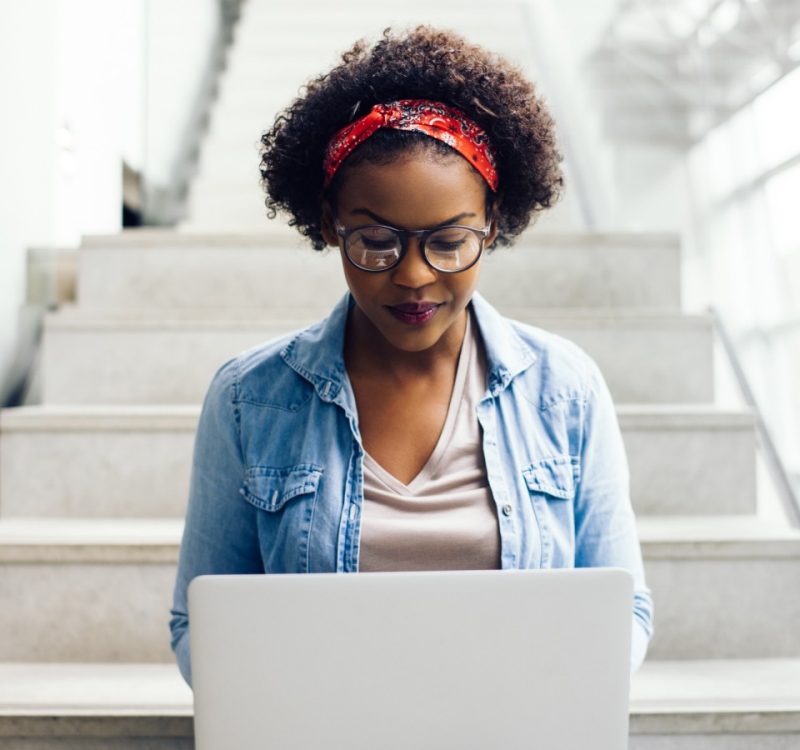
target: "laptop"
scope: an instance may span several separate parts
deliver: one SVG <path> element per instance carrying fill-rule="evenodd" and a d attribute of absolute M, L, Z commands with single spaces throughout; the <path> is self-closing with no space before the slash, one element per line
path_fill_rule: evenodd
<path fill-rule="evenodd" d="M 266 749 L 289 750 L 395 750 L 500 749 L 619 750 L 627 748 L 633 580 L 629 572 L 618 567 L 511 571 L 373 572 L 351 574 L 207 575 L 193 578 L 188 591 L 196 750 Z"/>

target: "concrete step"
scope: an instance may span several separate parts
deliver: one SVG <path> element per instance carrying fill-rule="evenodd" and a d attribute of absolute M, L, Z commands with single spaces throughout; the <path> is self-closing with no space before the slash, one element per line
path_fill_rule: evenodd
<path fill-rule="evenodd" d="M 166 662 L 173 659 L 169 644 L 169 611 L 183 521 L 166 519 L 84 520 L 68 519 L 1 519 L 0 524 L 0 600 L 11 604 L 0 610 L 0 661 L 107 661 Z"/>
<path fill-rule="evenodd" d="M 493 50 L 504 49 L 509 40 L 524 36 L 526 29 L 521 26 L 525 15 L 519 4 L 504 3 L 488 14 L 484 8 L 468 8 L 463 4 L 450 3 L 444 6 L 418 3 L 366 8 L 356 14 L 342 13 L 340 8 L 331 6 L 301 14 L 294 12 L 281 13 L 276 10 L 260 11 L 253 7 L 244 12 L 234 31 L 234 46 L 241 47 L 260 40 L 273 39 L 288 43 L 289 38 L 301 45 L 340 48 L 349 47 L 361 36 L 366 35 L 375 41 L 386 26 L 395 26 L 397 30 L 414 27 L 420 23 L 449 28 L 465 35 L 473 43 L 489 46 Z"/>
<path fill-rule="evenodd" d="M 352 45 L 358 35 L 352 31 L 337 31 L 322 42 L 318 39 L 303 39 L 302 30 L 295 24 L 282 27 L 276 25 L 270 37 L 265 37 L 263 33 L 240 32 L 226 59 L 226 65 L 220 80 L 222 89 L 239 81 L 258 77 L 272 70 L 280 70 L 286 79 L 300 83 L 305 77 L 316 76 L 328 71 L 341 61 L 341 53 Z M 520 64 L 530 61 L 533 54 L 530 39 L 523 31 L 517 30 L 511 34 L 507 32 L 502 44 L 502 55 Z M 473 28 L 468 30 L 462 26 L 463 33 L 477 43 L 479 36 L 486 38 L 486 34 Z M 364 27 L 367 35 L 373 34 L 376 26 L 371 23 Z M 280 59 L 280 66 L 270 65 L 266 61 Z M 458 22 L 447 24 L 454 29 Z M 272 46 L 267 45 L 266 39 L 271 40 Z M 496 44 L 494 50 L 501 50 Z"/>
<path fill-rule="evenodd" d="M 150 518 L 182 518 L 186 511 L 194 434 L 200 408 L 196 406 L 148 407 L 144 406 L 32 406 L 0 411 L 0 517 Z M 756 513 L 755 420 L 750 412 L 720 411 L 710 407 L 619 405 L 617 411 L 629 459 L 632 501 L 637 515 Z"/>
<path fill-rule="evenodd" d="M 237 200 L 235 206 L 226 209 L 227 200 L 221 203 L 210 197 L 204 207 L 205 213 L 195 213 L 187 217 L 177 228 L 179 232 L 186 233 L 215 232 L 239 233 L 246 232 L 261 232 L 269 229 L 270 225 L 286 221 L 284 217 L 277 217 L 272 220 L 266 219 L 263 204 L 248 198 L 244 201 Z M 537 223 L 537 231 L 564 230 L 573 230 L 580 225 L 579 210 L 574 196 L 568 196 L 540 218 Z M 245 180 L 246 191 L 250 191 L 252 162 L 248 160 L 243 169 L 248 175 Z M 222 185 L 227 177 L 223 176 L 209 178 L 209 182 L 219 180 Z M 260 196 L 260 185 L 254 191 Z M 238 186 L 234 186 L 230 189 L 240 190 Z M 206 201 L 205 197 L 198 200 Z"/>
<path fill-rule="evenodd" d="M 303 83 L 330 70 L 340 62 L 340 52 L 356 38 L 350 37 L 339 45 L 328 45 L 322 49 L 311 45 L 292 46 L 281 39 L 273 39 L 273 47 L 267 48 L 262 39 L 253 40 L 250 46 L 234 49 L 220 78 L 218 102 L 239 101 L 243 98 L 264 96 L 274 91 L 291 89 L 295 96 Z M 506 45 L 503 51 L 504 56 L 516 61 L 523 61 L 530 58 L 531 49 L 525 37 L 520 37 L 522 45 Z M 280 55 L 281 66 L 275 67 L 267 62 Z M 282 107 L 289 103 L 285 100 Z"/>
<path fill-rule="evenodd" d="M 199 406 L 142 407 L 23 407 L 0 411 L 0 517 L 141 518 L 182 518 L 186 510 L 194 435 L 199 411 Z"/>
<path fill-rule="evenodd" d="M 131 750 L 194 750 L 193 715 L 193 696 L 174 663 L 36 663 L 9 662 L 0 664 L 0 750 Z"/>
<path fill-rule="evenodd" d="M 262 202 L 248 200 L 245 204 L 238 204 L 233 208 L 229 209 L 216 204 L 210 209 L 210 213 L 202 213 L 198 207 L 199 203 L 191 203 L 186 215 L 178 229 L 179 231 L 195 233 L 202 232 L 258 232 L 267 229 L 270 224 L 276 223 L 279 219 L 269 220 L 266 215 L 266 210 Z M 199 197 L 198 201 L 205 201 Z M 213 201 L 206 201 L 207 205 Z M 256 191 L 261 190 L 257 186 Z"/>
<path fill-rule="evenodd" d="M 316 68 L 307 63 L 299 67 L 269 67 L 269 62 L 275 54 L 275 50 L 270 50 L 269 55 L 252 52 L 242 65 L 242 69 L 234 75 L 233 71 L 220 82 L 220 88 L 214 106 L 220 111 L 245 110 L 252 109 L 274 101 L 278 109 L 282 109 L 298 96 L 303 85 L 331 65 L 317 64 Z M 261 70 L 256 70 L 259 59 L 261 63 Z M 267 111 L 263 107 L 258 111 Z"/>
<path fill-rule="evenodd" d="M 168 624 L 182 525 L 181 520 L 5 519 L 0 520 L 0 599 L 14 605 L 0 610 L 0 661 L 171 661 Z M 705 518 L 638 518 L 638 525 L 647 577 L 655 601 L 655 630 L 649 653 L 653 659 L 800 658 L 800 630 L 795 627 L 800 618 L 800 531 L 754 517 L 715 517 Z"/>
<path fill-rule="evenodd" d="M 319 74 L 331 68 L 341 60 L 338 45 L 327 45 L 323 47 L 306 44 L 296 47 L 278 41 L 279 47 L 270 50 L 256 37 L 251 37 L 248 44 L 235 44 L 229 48 L 224 69 L 220 72 L 219 87 L 221 93 L 240 79 L 255 79 L 264 80 L 263 76 L 274 76 L 273 71 L 281 71 L 282 80 L 293 80 L 298 84 L 305 77 Z M 279 68 L 266 63 L 274 56 L 280 55 L 281 64 Z"/>
<path fill-rule="evenodd" d="M 221 78 L 215 107 L 222 111 L 233 109 L 246 109 L 268 95 L 282 100 L 278 107 L 282 109 L 301 93 L 301 86 L 334 68 L 340 61 L 340 53 L 350 47 L 357 37 L 352 34 L 339 36 L 338 44 L 329 38 L 323 47 L 315 47 L 313 42 L 298 36 L 296 27 L 284 30 L 276 29 L 242 45 Z M 521 32 L 503 48 L 504 56 L 520 64 L 531 58 L 531 48 L 528 38 Z M 467 32 L 468 36 L 477 41 L 478 34 Z M 273 62 L 280 55 L 281 66 L 275 66 Z M 486 48 L 499 49 L 495 44 Z M 375 29 L 368 29 L 367 33 L 372 34 Z"/>
<path fill-rule="evenodd" d="M 45 318 L 42 355 L 44 403 L 58 404 L 131 404 L 200 403 L 215 370 L 226 360 L 244 350 L 294 330 L 322 316 L 323 312 L 318 306 L 304 314 L 286 309 L 270 317 L 238 317 L 227 311 L 223 319 L 199 320 L 191 310 L 120 316 L 86 314 L 66 308 Z M 683 315 L 635 310 L 587 310 L 517 309 L 500 306 L 513 317 L 570 339 L 594 358 L 604 374 L 615 401 L 623 403 L 712 403 L 714 378 L 713 321 L 709 314 Z"/>
<path fill-rule="evenodd" d="M 800 659 L 757 660 L 737 659 L 733 660 L 647 661 L 631 679 L 629 750 L 767 750 L 788 750 L 800 746 Z"/>
<path fill-rule="evenodd" d="M 50 750 L 86 750 L 88 741 L 112 743 L 115 750 L 141 750 L 145 743 L 150 750 L 190 750 L 193 746 L 193 695 L 172 662 L 148 664 L 0 663 L 0 749 L 28 747 L 31 742 L 48 743 Z M 758 748 L 789 750 L 800 744 L 800 659 L 648 662 L 632 677 L 629 706 L 630 750 L 651 750 L 668 747 L 674 750 L 752 750 Z"/>
<path fill-rule="evenodd" d="M 394 20 L 405 23 L 451 23 L 457 21 L 462 24 L 477 27 L 494 27 L 497 31 L 506 30 L 511 21 L 520 15 L 519 4 L 505 0 L 496 1 L 492 14 L 487 14 L 485 7 L 447 0 L 441 1 L 434 6 L 418 0 L 398 5 L 371 4 L 364 2 L 348 3 L 348 9 L 352 9 L 357 17 L 342 13 L 341 8 L 315 2 L 303 6 L 309 13 L 300 14 L 293 8 L 266 3 L 248 3 L 243 10 L 237 29 L 237 38 L 243 29 L 259 30 L 259 23 L 278 28 L 291 27 L 309 29 L 310 33 L 322 34 L 328 28 L 340 28 L 343 32 L 367 24 L 374 26 Z"/>
<path fill-rule="evenodd" d="M 169 309 L 189 307 L 230 308 L 262 307 L 280 310 L 333 305 L 345 288 L 339 251 L 315 252 L 296 230 L 268 219 L 259 195 L 253 199 L 264 215 L 264 231 L 250 235 L 206 235 L 146 230 L 85 238 L 79 253 L 78 299 L 82 310 Z M 677 313 L 681 306 L 680 248 L 677 237 L 670 235 L 529 232 L 513 247 L 487 252 L 481 261 L 480 291 L 489 298 L 508 307 L 607 308 L 624 307 Z"/>
<path fill-rule="evenodd" d="M 279 25 L 270 23 L 243 25 L 237 30 L 235 42 L 242 52 L 260 56 L 266 61 L 275 61 L 282 50 L 314 49 L 330 51 L 331 55 L 339 55 L 349 48 L 361 37 L 366 37 L 371 41 L 377 41 L 386 26 L 391 25 L 397 30 L 414 26 L 424 20 L 418 16 L 408 20 L 391 18 L 373 19 L 354 25 L 351 18 L 342 19 L 340 14 L 340 21 L 351 26 L 347 27 L 338 24 L 311 28 L 301 23 Z M 465 36 L 469 41 L 521 63 L 533 56 L 533 50 L 525 28 L 521 27 L 521 17 L 517 16 L 507 27 L 501 28 L 487 26 L 484 19 L 483 27 L 476 24 L 461 23 L 455 18 L 442 18 L 438 25 L 450 28 Z M 322 73 L 332 66 L 323 65 L 318 72 Z"/>
<path fill-rule="evenodd" d="M 268 219 L 264 199 L 264 193 L 258 181 L 258 158 L 255 148 L 252 155 L 245 160 L 241 161 L 237 176 L 217 176 L 201 167 L 189 196 L 186 216 L 180 230 L 187 233 L 216 232 L 234 233 L 239 232 L 257 233 L 271 230 L 272 225 L 285 222 L 285 218 Z M 212 191 L 221 185 L 226 192 L 220 197 Z M 204 185 L 214 185 L 212 190 L 204 189 Z"/>
<path fill-rule="evenodd" d="M 212 124 L 216 131 L 213 136 L 209 136 L 198 159 L 187 198 L 188 210 L 199 210 L 208 207 L 215 211 L 219 210 L 219 205 L 211 202 L 225 200 L 229 203 L 224 207 L 231 211 L 249 204 L 254 194 L 263 204 L 264 192 L 260 183 L 260 160 L 261 134 L 270 127 L 274 112 L 264 107 L 264 114 L 240 120 L 235 128 L 226 121 Z M 221 160 L 227 156 L 232 160 L 224 169 L 220 169 L 212 163 Z"/>
<path fill-rule="evenodd" d="M 268 120 L 261 115 L 248 119 L 235 118 L 222 111 L 216 110 L 211 113 L 208 130 L 201 146 L 201 154 L 207 152 L 212 153 L 218 150 L 226 151 L 230 149 L 234 149 L 242 144 L 250 145 L 260 143 L 260 134 L 272 125 L 269 109 L 265 106 L 264 110 L 267 114 Z M 276 101 L 272 115 L 276 114 L 282 103 Z M 209 184 L 209 188 L 213 186 Z"/>
<path fill-rule="evenodd" d="M 641 516 L 637 522 L 645 562 L 647 581 L 655 601 L 655 631 L 649 653 L 654 659 L 746 658 L 800 656 L 800 630 L 794 626 L 800 617 L 800 530 L 755 517 L 737 516 L 706 518 Z"/>
<path fill-rule="evenodd" d="M 209 194 L 209 198 L 219 196 L 221 184 L 235 184 L 240 195 L 250 187 L 253 175 L 259 179 L 260 149 L 261 134 L 270 128 L 276 114 L 287 105 L 296 94 L 297 86 L 274 86 L 266 82 L 260 96 L 253 94 L 251 100 L 224 109 L 216 110 L 210 121 L 216 132 L 222 131 L 222 135 L 215 135 L 213 140 L 204 140 L 202 145 L 191 188 L 191 197 Z M 232 126 L 233 122 L 237 123 L 235 131 Z M 246 128 L 247 132 L 239 133 Z"/>
<path fill-rule="evenodd" d="M 258 157 L 255 156 L 240 164 L 236 176 L 224 174 L 217 175 L 206 170 L 198 172 L 197 185 L 193 185 L 190 191 L 186 215 L 178 229 L 182 233 L 234 233 L 238 232 L 255 233 L 269 230 L 270 225 L 287 221 L 284 217 L 268 220 L 263 202 L 263 191 L 257 182 L 254 188 L 251 179 L 251 169 L 257 170 Z M 246 191 L 252 190 L 259 200 L 254 202 L 250 197 L 244 201 L 226 197 L 219 202 L 206 195 L 200 181 L 207 185 L 232 184 L 231 190 L 241 194 L 243 185 Z M 258 117 L 259 121 L 271 121 L 272 114 L 267 117 Z M 259 132 L 262 126 L 260 124 L 253 132 Z M 238 177 L 242 174 L 246 174 L 244 178 Z"/>
<path fill-rule="evenodd" d="M 247 96 L 238 97 L 234 100 L 219 102 L 219 109 L 213 110 L 227 117 L 237 118 L 241 117 L 246 118 L 260 117 L 264 119 L 264 129 L 272 124 L 275 114 L 289 105 L 298 95 L 300 88 L 306 81 L 306 77 L 300 74 L 295 81 L 288 78 L 280 85 L 266 87 L 262 92 Z M 222 159 L 216 163 L 220 167 L 225 167 Z M 212 119 L 216 114 L 211 114 Z"/>
<path fill-rule="evenodd" d="M 193 180 L 189 204 L 200 209 L 209 209 L 217 213 L 223 208 L 232 212 L 252 208 L 254 194 L 259 205 L 264 209 L 264 194 L 259 181 L 258 165 L 260 160 L 258 153 L 260 133 L 264 121 L 260 121 L 258 125 L 254 126 L 247 135 L 247 151 L 246 160 L 240 159 L 240 168 L 234 173 L 231 169 L 229 174 L 218 174 L 207 176 L 201 164 Z M 286 220 L 268 219 L 261 230 L 236 230 L 228 234 L 241 234 L 247 231 L 259 233 L 271 232 L 272 226 L 278 224 L 286 224 Z M 257 190 L 253 191 L 254 178 Z M 266 218 L 264 210 L 261 218 Z"/>
<path fill-rule="evenodd" d="M 210 175 L 207 179 L 203 174 L 209 159 L 218 154 L 232 154 L 239 150 L 251 155 L 255 149 L 256 157 L 255 165 L 257 169 L 260 158 L 259 151 L 262 133 L 272 125 L 272 118 L 277 112 L 280 105 L 277 101 L 274 111 L 266 106 L 263 109 L 264 114 L 244 119 L 224 116 L 212 117 L 209 123 L 209 129 L 204 138 L 196 172 L 191 185 L 191 196 L 201 192 L 205 195 L 226 194 L 232 190 L 240 190 L 246 186 L 237 181 L 229 181 L 221 187 L 222 177 L 218 174 Z M 247 173 L 248 180 L 253 175 Z"/>
<path fill-rule="evenodd" d="M 271 118 L 286 101 L 273 92 L 272 87 L 264 83 L 265 89 L 270 92 L 267 98 L 264 93 L 258 98 L 263 115 L 244 119 L 222 118 L 212 119 L 210 123 L 211 128 L 204 139 L 195 177 L 192 183 L 192 195 L 201 192 L 210 196 L 228 193 L 232 184 L 237 184 L 240 191 L 247 186 L 241 183 L 242 177 L 253 177 L 249 172 L 239 174 L 237 183 L 230 181 L 224 192 L 221 188 L 222 175 L 230 171 L 230 164 L 223 164 L 227 158 L 234 159 L 246 156 L 256 167 L 256 176 L 259 176 L 257 169 L 260 159 L 261 134 L 273 124 Z M 207 171 L 213 171 L 204 182 L 203 177 Z M 255 153 L 256 157 L 254 161 L 249 157 Z"/>
<path fill-rule="evenodd" d="M 277 14 L 292 16 L 287 6 L 277 6 L 270 0 L 247 0 L 243 8 L 249 18 L 260 13 L 266 20 L 271 17 L 273 10 Z M 317 13 L 328 11 L 330 7 L 324 0 L 307 0 L 302 6 L 303 12 L 308 14 L 312 21 L 317 17 Z M 348 0 L 347 8 L 357 14 L 374 12 L 381 6 L 367 0 Z M 444 0 L 439 7 L 443 9 L 454 10 L 464 8 L 468 17 L 475 12 L 475 8 L 469 4 L 459 3 L 454 0 Z M 516 7 L 516 3 L 511 0 L 498 0 L 496 6 L 500 12 L 508 7 Z M 430 7 L 419 0 L 412 0 L 407 7 L 421 10 Z"/>

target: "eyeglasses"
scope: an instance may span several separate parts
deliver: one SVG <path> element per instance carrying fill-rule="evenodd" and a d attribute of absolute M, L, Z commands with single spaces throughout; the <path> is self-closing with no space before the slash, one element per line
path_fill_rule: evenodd
<path fill-rule="evenodd" d="M 490 233 L 491 223 L 483 229 L 459 225 L 448 225 L 428 230 L 402 230 L 382 225 L 369 225 L 348 229 L 342 226 L 337 219 L 334 224 L 337 234 L 343 238 L 345 255 L 350 262 L 359 269 L 370 272 L 380 272 L 388 270 L 399 264 L 407 250 L 409 237 L 418 236 L 424 259 L 431 267 L 444 273 L 455 273 L 467 270 L 477 262 L 482 252 L 485 240 Z"/>

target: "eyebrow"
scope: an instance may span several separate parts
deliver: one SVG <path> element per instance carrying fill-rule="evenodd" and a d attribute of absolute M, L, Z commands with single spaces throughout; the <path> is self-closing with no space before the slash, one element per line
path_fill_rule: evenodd
<path fill-rule="evenodd" d="M 394 227 L 395 225 L 382 217 L 365 208 L 356 208 L 349 213 L 352 215 L 363 214 L 368 216 L 378 223 Z M 463 218 L 476 216 L 475 212 L 464 212 L 449 218 L 429 228 L 436 228 L 455 223 Z"/>

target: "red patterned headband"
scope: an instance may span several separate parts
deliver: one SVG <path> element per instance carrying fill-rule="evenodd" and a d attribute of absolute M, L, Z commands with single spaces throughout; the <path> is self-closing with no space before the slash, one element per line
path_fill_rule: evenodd
<path fill-rule="evenodd" d="M 370 112 L 339 130 L 331 139 L 328 145 L 324 165 L 324 186 L 327 187 L 344 160 L 355 148 L 382 127 L 420 132 L 444 142 L 465 157 L 482 176 L 494 192 L 498 189 L 498 180 L 495 157 L 486 132 L 459 110 L 439 102 L 420 99 L 405 99 L 383 104 L 375 104 Z"/>

